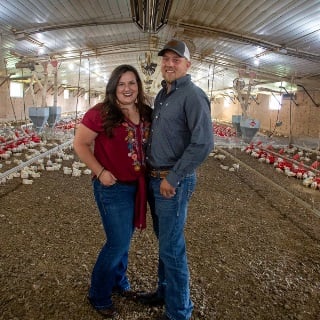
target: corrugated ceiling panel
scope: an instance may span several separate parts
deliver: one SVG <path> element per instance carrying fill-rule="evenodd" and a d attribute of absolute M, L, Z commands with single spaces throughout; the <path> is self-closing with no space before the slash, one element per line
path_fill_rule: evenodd
<path fill-rule="evenodd" d="M 5 24 L 11 26 L 14 21 L 14 27 L 18 30 L 26 30 L 43 26 L 65 24 L 79 22 L 85 23 L 87 21 L 93 20 L 97 22 L 104 20 L 121 18 L 125 17 L 130 18 L 130 7 L 128 7 L 128 1 L 92 1 L 82 0 L 46 1 L 20 1 L 12 0 L 5 3 L 0 3 L 0 12 L 1 24 Z"/>
<path fill-rule="evenodd" d="M 0 3 L 0 26 L 1 38 L 0 67 L 3 68 L 5 59 L 8 66 L 14 67 L 20 56 L 24 59 L 44 60 L 52 57 L 61 60 L 61 79 L 70 82 L 72 77 L 76 77 L 78 71 L 71 72 L 66 69 L 69 62 L 80 63 L 79 54 L 83 62 L 89 59 L 92 67 L 100 66 L 100 75 L 105 76 L 115 65 L 125 62 L 131 63 L 139 68 L 138 57 L 144 55 L 145 51 L 152 50 L 156 53 L 172 37 L 180 38 L 186 41 L 192 53 L 192 74 L 203 83 L 208 77 L 209 72 L 214 65 L 215 79 L 221 79 L 221 86 L 230 86 L 230 81 L 237 76 L 239 69 L 255 70 L 263 80 L 297 77 L 309 77 L 315 74 L 320 74 L 320 40 L 319 30 L 320 2 L 316 0 L 198 0 L 173 0 L 168 24 L 156 34 L 143 33 L 133 22 L 131 16 L 130 0 L 66 0 L 62 1 L 52 0 L 12 0 Z M 44 45 L 40 47 L 32 42 L 33 40 Z M 255 59 L 259 58 L 259 66 L 255 65 Z M 104 82 L 95 87 L 104 87 Z M 23 30 L 29 38 L 25 40 Z M 319 87 L 315 80 L 313 86 Z M 19 34 L 13 33 L 14 28 Z M 46 50 L 40 54 L 40 49 Z"/>

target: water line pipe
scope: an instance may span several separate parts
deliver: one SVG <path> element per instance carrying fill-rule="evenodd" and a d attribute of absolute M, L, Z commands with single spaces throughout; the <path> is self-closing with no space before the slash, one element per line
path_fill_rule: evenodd
<path fill-rule="evenodd" d="M 24 162 L 17 166 L 13 168 L 8 170 L 0 175 L 0 181 L 12 174 L 22 170 L 24 168 L 39 160 L 40 159 L 44 158 L 53 153 L 55 153 L 61 149 L 63 149 L 67 147 L 73 143 L 73 139 L 70 140 L 45 152 L 40 154 L 25 162 Z"/>

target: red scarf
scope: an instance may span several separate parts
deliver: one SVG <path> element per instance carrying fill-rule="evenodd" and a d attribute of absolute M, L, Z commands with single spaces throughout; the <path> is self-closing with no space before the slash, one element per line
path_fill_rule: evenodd
<path fill-rule="evenodd" d="M 141 175 L 140 175 L 138 180 L 136 196 L 135 201 L 135 207 L 134 224 L 135 228 L 142 230 L 146 228 L 146 223 L 147 201 L 147 188 L 144 170 L 143 171 Z"/>

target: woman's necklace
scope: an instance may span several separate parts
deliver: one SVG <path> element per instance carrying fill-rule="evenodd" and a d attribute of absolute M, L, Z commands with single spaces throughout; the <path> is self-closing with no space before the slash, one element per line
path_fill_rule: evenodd
<path fill-rule="evenodd" d="M 135 106 L 131 108 L 129 107 L 120 107 L 121 110 L 125 117 L 129 119 L 130 121 L 136 125 L 138 125 L 140 122 L 140 115 L 136 106 L 134 105 Z"/>

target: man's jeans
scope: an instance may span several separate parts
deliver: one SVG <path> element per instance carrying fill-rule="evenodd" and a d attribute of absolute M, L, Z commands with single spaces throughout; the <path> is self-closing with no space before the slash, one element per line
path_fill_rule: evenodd
<path fill-rule="evenodd" d="M 112 306 L 111 295 L 113 290 L 128 290 L 130 285 L 126 275 L 128 260 L 128 253 L 134 229 L 133 220 L 134 222 L 134 209 L 136 186 L 130 185 L 116 184 L 112 186 L 104 186 L 96 178 L 93 182 L 94 195 L 99 210 L 102 222 L 107 239 L 99 254 L 92 273 L 89 295 L 91 301 L 97 309 L 103 309 Z"/>
<path fill-rule="evenodd" d="M 150 177 L 149 184 L 149 203 L 153 220 L 153 225 L 154 231 L 159 241 L 158 292 L 159 296 L 164 297 L 167 316 L 173 320 L 186 320 L 191 318 L 193 308 L 193 304 L 190 298 L 189 278 L 189 274 L 184 233 L 184 227 L 186 222 L 188 203 L 191 196 L 194 191 L 196 183 L 196 174 L 194 173 L 184 178 L 176 189 L 176 193 L 174 197 L 168 199 L 163 197 L 160 193 L 160 187 L 161 179 Z"/>

